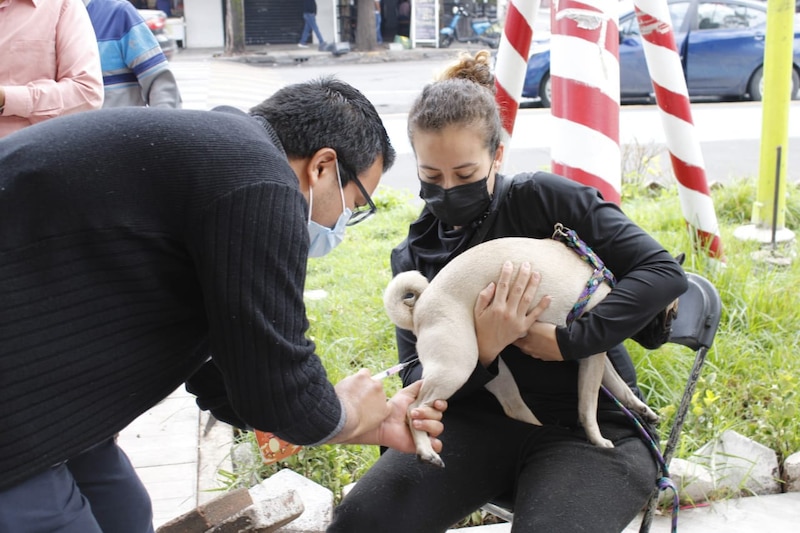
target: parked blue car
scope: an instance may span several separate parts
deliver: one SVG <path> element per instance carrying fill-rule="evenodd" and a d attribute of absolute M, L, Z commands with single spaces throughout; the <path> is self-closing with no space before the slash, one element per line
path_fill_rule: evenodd
<path fill-rule="evenodd" d="M 763 63 L 766 23 L 766 2 L 743 0 L 670 0 L 668 3 L 674 30 L 676 46 L 680 54 L 690 97 L 747 98 L 760 101 L 763 94 Z M 648 72 L 640 33 L 632 2 L 620 2 L 619 21 L 620 95 L 622 100 L 649 99 L 654 93 Z M 525 98 L 539 98 L 544 107 L 549 107 L 551 102 L 550 73 L 550 35 L 537 36 L 535 32 L 522 93 Z M 792 95 L 796 99 L 800 81 L 800 15 L 795 15 L 794 54 L 793 58 Z"/>

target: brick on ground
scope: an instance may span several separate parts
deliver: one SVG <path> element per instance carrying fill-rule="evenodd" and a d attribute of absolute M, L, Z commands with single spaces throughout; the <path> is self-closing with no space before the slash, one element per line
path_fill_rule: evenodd
<path fill-rule="evenodd" d="M 199 533 L 204 532 L 252 505 L 253 501 L 246 487 L 225 493 L 166 523 L 157 529 L 157 533 Z"/>
<path fill-rule="evenodd" d="M 210 529 L 205 533 L 272 533 L 278 531 L 283 527 L 302 515 L 305 509 L 303 503 L 295 490 L 288 490 L 281 493 L 255 502 L 247 508 L 228 518 L 218 525 Z"/>

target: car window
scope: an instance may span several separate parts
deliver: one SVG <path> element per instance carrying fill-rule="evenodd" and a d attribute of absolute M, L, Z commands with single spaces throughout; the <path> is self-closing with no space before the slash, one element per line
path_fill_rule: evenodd
<path fill-rule="evenodd" d="M 619 31 L 621 36 L 627 37 L 628 36 L 636 36 L 640 35 L 638 22 L 636 16 L 629 16 L 628 18 L 621 21 Z"/>
<path fill-rule="evenodd" d="M 687 14 L 690 4 L 689 2 L 678 2 L 669 4 L 669 8 L 673 29 L 677 30 L 681 29 Z"/>
<path fill-rule="evenodd" d="M 698 7 L 698 30 L 723 29 L 743 29 L 761 25 L 765 23 L 766 19 L 766 12 L 744 5 L 703 2 Z"/>
<path fill-rule="evenodd" d="M 690 2 L 678 2 L 669 4 L 669 8 L 672 26 L 674 31 L 680 30 L 682 26 L 690 5 Z M 636 16 L 632 15 L 620 21 L 620 35 L 625 36 L 640 35 L 639 25 Z"/>

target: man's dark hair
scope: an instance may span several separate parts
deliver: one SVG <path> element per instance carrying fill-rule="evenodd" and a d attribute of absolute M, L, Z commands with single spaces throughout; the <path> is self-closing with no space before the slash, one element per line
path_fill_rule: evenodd
<path fill-rule="evenodd" d="M 250 109 L 250 114 L 261 116 L 274 128 L 289 158 L 308 158 L 321 148 L 327 147 L 335 149 L 342 171 L 341 177 L 344 185 L 352 179 L 352 173 L 360 174 L 374 164 L 378 155 L 383 155 L 383 171 L 388 170 L 394 162 L 395 153 L 382 122 L 375 108 L 363 94 L 350 85 L 331 76 L 284 87 L 260 104 Z"/>

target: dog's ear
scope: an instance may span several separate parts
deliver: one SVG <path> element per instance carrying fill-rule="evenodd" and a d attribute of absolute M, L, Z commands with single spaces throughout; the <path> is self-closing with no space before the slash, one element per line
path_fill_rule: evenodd
<path fill-rule="evenodd" d="M 676 256 L 674 256 L 674 258 L 681 266 L 683 265 L 685 261 L 686 255 L 685 253 L 681 253 Z"/>

